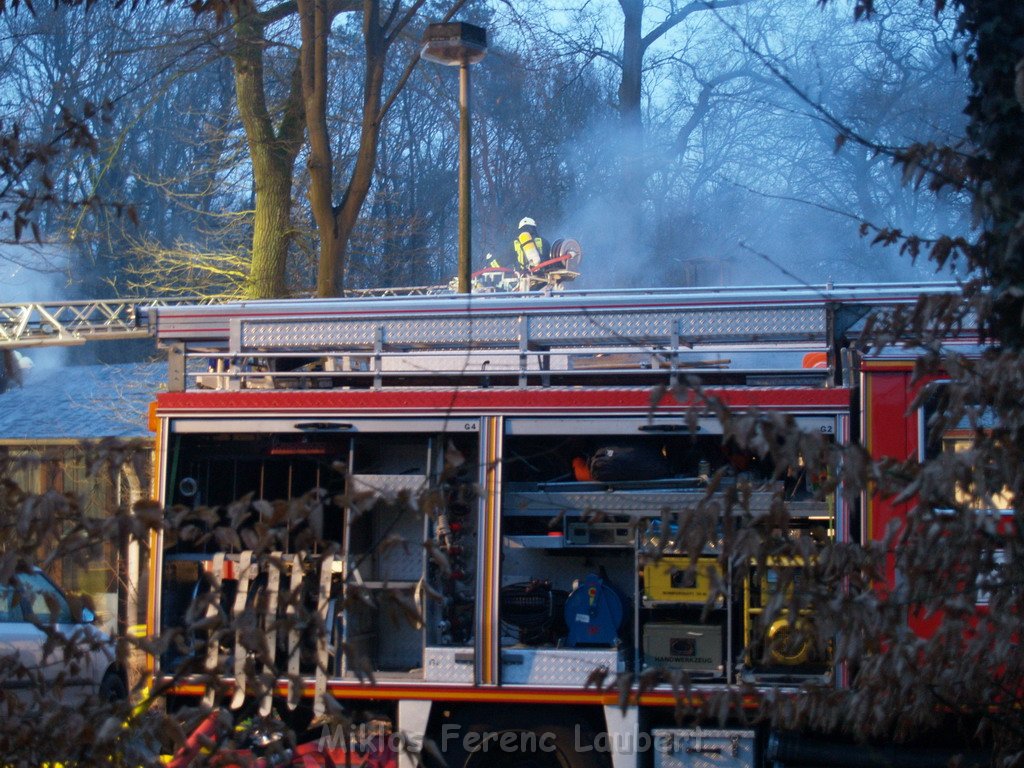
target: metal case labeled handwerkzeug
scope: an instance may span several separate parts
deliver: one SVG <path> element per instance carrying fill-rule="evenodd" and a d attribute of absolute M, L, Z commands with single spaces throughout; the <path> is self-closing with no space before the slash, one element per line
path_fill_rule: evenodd
<path fill-rule="evenodd" d="M 723 629 L 720 625 L 704 625 L 669 623 L 648 623 L 643 628 L 643 658 L 645 667 L 662 667 L 700 673 L 720 674 L 724 672 L 722 647 Z"/>

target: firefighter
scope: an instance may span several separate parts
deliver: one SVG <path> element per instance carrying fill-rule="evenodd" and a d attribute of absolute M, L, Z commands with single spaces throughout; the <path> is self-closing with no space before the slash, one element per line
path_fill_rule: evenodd
<path fill-rule="evenodd" d="M 540 265 L 549 259 L 550 245 L 539 235 L 535 221 L 529 217 L 524 217 L 518 224 L 519 230 L 513 242 L 513 246 L 517 262 L 521 270 L 535 273 Z"/>
<path fill-rule="evenodd" d="M 512 274 L 512 270 L 502 265 L 491 253 L 487 253 L 485 266 L 472 274 L 474 290 L 484 292 L 505 290 L 504 281 Z"/>

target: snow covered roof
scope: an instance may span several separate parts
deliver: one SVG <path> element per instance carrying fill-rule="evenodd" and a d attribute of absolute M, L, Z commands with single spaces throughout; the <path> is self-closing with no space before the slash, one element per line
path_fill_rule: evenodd
<path fill-rule="evenodd" d="M 147 409 L 159 387 L 166 379 L 166 363 L 128 363 L 104 365 L 66 366 L 27 371 L 21 387 L 15 385 L 0 395 L 0 443 L 11 440 L 96 439 L 106 437 L 151 437 L 147 424 Z"/>

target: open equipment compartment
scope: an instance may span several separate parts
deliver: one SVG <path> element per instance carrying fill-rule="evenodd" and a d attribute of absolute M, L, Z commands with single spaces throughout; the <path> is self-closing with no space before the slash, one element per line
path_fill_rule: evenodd
<path fill-rule="evenodd" d="M 769 667 L 742 651 L 749 642 L 757 649 L 771 638 L 760 639 L 758 594 L 750 583 L 736 583 L 730 564 L 719 561 L 723 524 L 721 496 L 708 497 L 709 477 L 721 472 L 721 483 L 746 499 L 750 517 L 766 514 L 776 497 L 787 500 L 792 516 L 792 534 L 825 542 L 835 535 L 835 500 L 816 498 L 814 480 L 804 476 L 776 477 L 771 463 L 723 444 L 720 427 L 708 418 L 693 433 L 677 419 L 624 416 L 600 419 L 507 419 L 503 456 L 501 608 L 502 680 L 543 685 L 546 659 L 571 670 L 573 658 L 580 658 L 580 669 L 569 674 L 583 680 L 600 664 L 612 672 L 657 667 L 686 672 L 694 680 L 721 681 L 738 677 L 769 682 L 782 671 L 785 678 L 822 674 L 821 664 L 807 666 L 799 659 L 776 655 L 776 665 Z M 598 604 L 604 598 L 620 607 L 604 614 L 594 608 L 596 591 Z M 729 512 L 736 524 L 743 524 L 739 506 Z M 586 659 L 581 651 L 600 651 L 601 655 Z M 774 624 L 765 631 L 777 635 L 782 631 Z"/>
<path fill-rule="evenodd" d="M 226 616 L 241 609 L 262 611 L 267 599 L 269 560 L 246 581 L 240 581 L 238 566 L 257 531 L 272 533 L 281 569 L 274 590 L 302 589 L 302 607 L 320 613 L 332 636 L 327 666 L 335 676 L 360 678 L 370 674 L 413 679 L 424 678 L 424 645 L 463 647 L 471 645 L 474 611 L 470 584 L 475 547 L 475 502 L 472 491 L 479 472 L 479 440 L 459 422 L 460 433 L 447 435 L 445 419 L 355 419 L 306 423 L 275 419 L 212 423 L 175 422 L 171 435 L 165 495 L 199 533 L 196 538 L 166 541 L 163 562 L 162 626 L 180 628 L 181 640 L 166 651 L 161 662 L 169 666 L 190 655 L 203 654 L 206 637 L 186 628 L 198 618 L 188 611 L 193 599 L 217 585 L 223 590 L 217 611 Z M 272 629 L 287 609 L 275 596 L 277 618 L 261 614 L 258 620 L 272 638 L 279 668 L 310 675 L 318 664 L 315 643 L 302 641 L 297 652 L 287 631 Z M 427 564 L 425 541 L 445 550 L 455 572 L 443 575 Z M 224 550 L 224 539 L 210 534 L 217 525 L 238 534 L 238 547 Z M 226 639 L 216 657 L 229 667 L 234 650 Z M 318 585 L 329 584 L 326 606 L 318 601 Z M 244 607 L 235 603 L 240 583 L 247 590 Z M 429 505 L 423 497 L 427 489 L 440 489 Z M 287 661 L 297 653 L 302 660 L 297 669 Z M 441 600 L 427 600 L 430 592 L 441 595 Z M 298 566 L 302 576 L 290 576 Z"/>
<path fill-rule="evenodd" d="M 340 660 L 341 675 L 386 674 L 421 674 L 423 634 L 421 595 L 423 591 L 425 518 L 419 501 L 434 473 L 438 439 L 427 433 L 355 434 L 351 450 L 351 490 L 348 496 L 342 550 L 345 568 L 344 618 L 339 638 L 345 651 Z"/>
<path fill-rule="evenodd" d="M 472 490 L 479 476 L 479 442 L 474 431 L 443 432 L 444 424 L 418 432 L 393 421 L 391 434 L 359 435 L 353 438 L 351 483 L 343 549 L 346 569 L 343 629 L 340 638 L 348 652 L 341 661 L 342 676 L 359 676 L 369 671 L 388 678 L 430 679 L 437 670 L 438 648 L 444 653 L 471 647 L 475 614 L 471 588 L 476 547 L 476 502 Z M 428 547 L 442 554 L 448 568 L 439 567 L 437 558 L 428 558 Z"/>

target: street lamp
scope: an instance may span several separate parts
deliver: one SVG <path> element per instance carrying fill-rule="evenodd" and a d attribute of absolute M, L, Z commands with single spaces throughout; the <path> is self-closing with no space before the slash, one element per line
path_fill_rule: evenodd
<path fill-rule="evenodd" d="M 471 289 L 470 275 L 471 251 L 471 216 L 470 183 L 471 174 L 469 100 L 469 65 L 483 59 L 486 54 L 486 29 L 470 24 L 459 22 L 429 24 L 423 35 L 421 53 L 422 58 L 441 64 L 460 67 L 459 175 L 459 240 L 458 263 L 458 293 L 469 293 Z"/>

